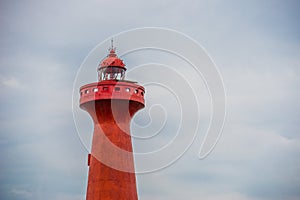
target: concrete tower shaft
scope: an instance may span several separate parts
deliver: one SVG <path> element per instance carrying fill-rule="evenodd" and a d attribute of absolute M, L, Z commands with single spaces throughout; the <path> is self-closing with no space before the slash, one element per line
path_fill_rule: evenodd
<path fill-rule="evenodd" d="M 85 85 L 80 88 L 80 107 L 89 113 L 93 120 L 94 124 L 94 129 L 91 152 L 88 161 L 89 168 L 87 192 L 86 197 L 87 200 L 138 200 L 134 164 L 134 160 L 132 152 L 132 145 L 130 131 L 130 122 L 133 116 L 136 112 L 144 107 L 144 95 L 145 91 L 143 87 L 133 82 L 123 80 L 124 76 L 119 81 L 120 76 L 115 76 L 111 73 L 119 73 L 118 68 L 124 68 L 125 65 L 121 66 L 109 65 L 106 58 L 100 65 L 102 78 L 98 82 Z M 124 63 L 115 55 L 113 55 L 115 62 L 109 63 Z M 108 57 L 111 59 L 112 49 Z"/>

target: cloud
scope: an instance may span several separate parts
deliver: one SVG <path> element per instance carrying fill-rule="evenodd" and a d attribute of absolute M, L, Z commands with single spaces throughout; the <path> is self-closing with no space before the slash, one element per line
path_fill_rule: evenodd
<path fill-rule="evenodd" d="M 32 193 L 28 191 L 23 189 L 18 189 L 14 188 L 10 190 L 10 192 L 12 195 L 17 197 L 18 198 L 23 197 L 21 198 L 28 199 L 32 199 L 33 195 Z"/>
<path fill-rule="evenodd" d="M 11 78 L 1 78 L 1 84 L 4 86 L 14 89 L 22 89 L 24 87 L 19 81 L 19 80 L 14 77 L 9 77 Z"/>
<path fill-rule="evenodd" d="M 63 200 L 84 198 L 86 187 L 86 152 L 81 145 L 76 135 L 71 112 L 71 106 L 73 79 L 80 64 L 91 48 L 111 35 L 126 29 L 144 26 L 159 26 L 177 29 L 190 35 L 205 46 L 219 67 L 226 85 L 228 98 L 228 120 L 222 138 L 213 153 L 205 160 L 198 160 L 197 155 L 209 115 L 209 106 L 206 93 L 198 86 L 201 111 L 204 115 L 199 136 L 189 151 L 171 167 L 153 174 L 138 175 L 140 199 L 211 199 L 215 200 L 230 199 L 265 199 L 299 199 L 299 153 L 299 86 L 299 34 L 297 3 L 293 1 L 268 3 L 257 1 L 238 3 L 234 1 L 186 1 L 164 1 L 146 2 L 132 1 L 130 7 L 128 2 L 111 2 L 91 1 L 83 3 L 79 1 L 60 1 L 44 2 L 28 1 L 12 3 L 1 3 L 1 30 L 0 63 L 1 111 L 0 118 L 1 132 L 0 136 L 1 152 L 0 196 L 4 199 L 52 199 Z M 169 134 L 179 121 L 172 115 L 169 126 L 165 131 Z M 181 63 L 166 56 L 169 66 L 182 67 Z M 128 56 L 128 63 L 134 64 L 139 62 L 137 58 Z M 90 65 L 90 71 L 93 78 L 96 66 Z M 153 117 L 162 115 L 158 112 L 152 112 Z M 191 72 L 185 69 L 184 73 L 189 76 Z M 169 103 L 165 96 L 162 103 Z M 194 84 L 196 77 L 190 76 Z M 152 147 L 150 142 L 144 149 Z M 160 92 L 152 93 L 162 97 Z M 164 76 L 158 73 L 159 79 Z M 86 114 L 86 121 L 90 120 Z"/>

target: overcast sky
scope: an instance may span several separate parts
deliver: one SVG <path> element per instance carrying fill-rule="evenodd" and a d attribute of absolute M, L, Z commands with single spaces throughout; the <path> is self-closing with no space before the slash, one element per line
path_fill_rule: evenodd
<path fill-rule="evenodd" d="M 7 200 L 35 199 L 54 200 L 77 200 L 85 198 L 88 167 L 86 163 L 88 153 L 78 138 L 72 114 L 72 101 L 73 83 L 80 65 L 91 50 L 99 43 L 115 34 L 129 29 L 153 26 L 177 30 L 191 37 L 204 47 L 216 64 L 223 78 L 227 96 L 227 119 L 221 139 L 212 153 L 205 160 L 199 160 L 197 156 L 208 121 L 204 117 L 200 124 L 199 136 L 188 151 L 179 160 L 169 167 L 154 173 L 137 175 L 139 200 L 179 200 L 183 199 L 232 200 L 260 200 L 277 199 L 300 200 L 300 116 L 299 95 L 300 78 L 300 49 L 299 0 L 285 0 L 241 1 L 233 0 L 223 1 L 219 0 L 205 1 L 188 0 L 184 1 L 157 0 L 147 1 L 39 1 L 0 1 L 0 101 L 1 105 L 0 120 L 0 198 Z M 175 112 L 167 115 L 170 121 L 160 134 L 171 134 L 178 123 L 178 117 Z M 160 93 L 159 88 L 149 88 L 149 102 L 169 102 L 165 99 L 153 98 Z M 123 58 L 129 70 L 134 63 L 134 58 L 144 54 L 137 54 Z M 156 121 L 164 120 L 158 117 L 164 115 L 158 110 L 152 110 L 153 117 L 157 116 Z M 141 123 L 147 123 L 147 115 L 142 113 L 137 121 Z M 139 151 L 145 150 L 138 141 L 134 141 L 134 148 Z M 197 94 L 207 97 L 201 85 Z M 204 114 L 206 100 L 200 103 Z M 91 121 L 86 114 L 87 126 L 91 127 Z M 163 137 L 154 142 L 166 141 Z M 151 91 L 157 91 L 151 99 Z M 100 60 L 106 55 L 99 55 Z M 155 53 L 150 54 L 155 59 Z M 170 65 L 174 60 L 168 60 Z"/>

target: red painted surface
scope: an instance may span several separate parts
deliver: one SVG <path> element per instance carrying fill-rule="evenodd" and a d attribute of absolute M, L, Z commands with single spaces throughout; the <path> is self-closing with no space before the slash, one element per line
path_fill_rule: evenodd
<path fill-rule="evenodd" d="M 94 124 L 94 129 L 91 154 L 88 157 L 89 172 L 88 177 L 88 182 L 86 200 L 136 200 L 138 199 L 134 166 L 134 161 L 132 151 L 132 145 L 130 131 L 130 122 L 133 116 L 136 112 L 144 107 L 144 93 L 145 91 L 143 87 L 133 82 L 120 80 L 106 80 L 85 85 L 80 88 L 80 107 L 89 113 L 93 120 Z M 112 166 L 106 163 L 114 163 L 118 168 L 125 169 L 125 171 L 119 170 Z M 106 141 L 110 141 L 116 148 L 112 149 Z M 117 148 L 125 150 L 126 154 L 114 150 Z M 110 54 L 115 53 L 111 51 Z M 123 61 L 120 65 L 121 68 Z M 101 62 L 103 64 L 105 60 Z"/>
<path fill-rule="evenodd" d="M 80 88 L 80 104 L 82 104 L 89 101 L 92 101 L 104 99 L 120 99 L 136 101 L 140 102 L 144 105 L 144 95 L 145 91 L 144 87 L 141 86 L 129 81 L 120 81 L 110 80 L 106 80 L 104 81 L 98 82 L 85 85 Z"/>
<path fill-rule="evenodd" d="M 115 52 L 114 48 L 111 48 L 110 52 L 106 58 L 102 61 L 99 67 L 102 68 L 102 67 L 113 66 L 118 66 L 124 68 L 125 68 L 125 65 L 121 59 L 117 57 L 116 53 Z"/>

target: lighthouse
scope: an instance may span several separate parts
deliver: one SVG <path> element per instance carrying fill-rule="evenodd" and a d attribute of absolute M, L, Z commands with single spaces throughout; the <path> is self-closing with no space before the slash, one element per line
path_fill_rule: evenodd
<path fill-rule="evenodd" d="M 97 69 L 99 81 L 85 85 L 80 88 L 80 108 L 88 112 L 92 119 L 94 124 L 94 128 L 91 151 L 88 157 L 88 164 L 89 168 L 86 200 L 138 200 L 132 145 L 130 130 L 130 122 L 135 113 L 144 107 L 144 99 L 145 89 L 136 83 L 125 79 L 125 74 L 126 70 L 124 62 L 118 57 L 112 43 L 111 47 L 107 56 L 100 63 Z"/>

